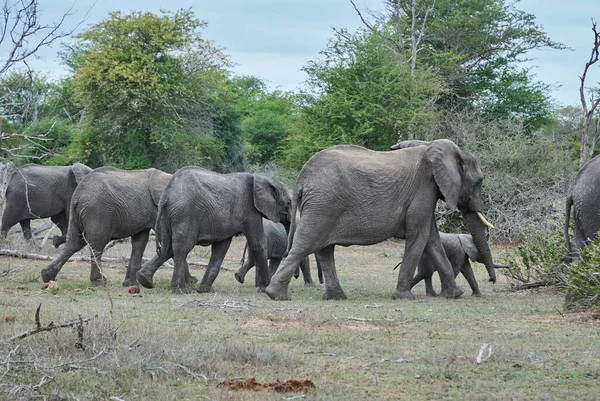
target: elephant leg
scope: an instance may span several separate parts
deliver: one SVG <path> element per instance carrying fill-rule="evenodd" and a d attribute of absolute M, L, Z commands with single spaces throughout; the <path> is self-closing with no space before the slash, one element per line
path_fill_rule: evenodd
<path fill-rule="evenodd" d="M 245 276 L 249 270 L 250 270 L 255 266 L 254 261 L 251 254 L 249 254 L 248 257 L 242 266 L 234 273 L 234 277 L 235 277 L 237 281 L 243 284 L 245 279 Z"/>
<path fill-rule="evenodd" d="M 101 272 L 101 262 L 104 248 L 106 245 L 106 243 L 102 244 L 100 243 L 95 246 L 91 244 L 90 245 L 91 268 L 90 273 L 90 281 L 97 285 L 103 285 L 106 283 L 106 279 L 105 275 Z"/>
<path fill-rule="evenodd" d="M 164 264 L 167 260 L 174 256 L 169 246 L 169 251 L 161 254 L 157 254 L 149 261 L 145 263 L 142 267 L 136 274 L 137 282 L 146 288 L 153 288 L 153 277 L 158 268 Z"/>
<path fill-rule="evenodd" d="M 432 297 L 437 297 L 437 293 L 434 291 L 432 283 L 432 275 L 425 277 L 425 279 L 426 295 Z"/>
<path fill-rule="evenodd" d="M 66 242 L 66 238 L 68 227 L 68 220 L 66 214 L 63 212 L 51 217 L 51 221 L 57 225 L 60 230 L 62 235 L 59 236 L 55 235 L 53 237 L 53 245 L 56 249 L 62 244 Z"/>
<path fill-rule="evenodd" d="M 401 265 L 399 269 L 397 286 L 396 290 L 392 296 L 392 299 L 416 299 L 410 290 L 415 271 L 421 258 L 426 245 L 430 236 L 431 224 L 422 227 L 423 223 L 417 219 L 407 219 L 406 226 L 407 235 L 405 241 L 405 248 Z M 411 211 L 409 210 L 408 215 L 411 216 Z"/>
<path fill-rule="evenodd" d="M 47 282 L 55 280 L 58 273 L 69 258 L 78 251 L 82 249 L 87 244 L 80 233 L 72 233 L 62 250 L 56 258 L 45 268 L 41 270 L 42 281 Z"/>
<path fill-rule="evenodd" d="M 208 266 L 205 272 L 205 274 L 197 289 L 199 293 L 213 292 L 212 284 L 213 284 L 220 271 L 222 262 L 228 250 L 232 240 L 232 236 L 225 240 L 211 244 L 211 255 Z"/>
<path fill-rule="evenodd" d="M 336 271 L 334 256 L 334 249 L 335 245 L 330 245 L 314 253 L 320 258 L 320 259 L 325 282 L 325 292 L 323 295 L 323 299 L 327 300 L 334 299 L 339 300 L 348 299 L 340 286 Z"/>
<path fill-rule="evenodd" d="M 31 227 L 30 226 L 31 219 L 24 219 L 19 222 L 21 226 L 23 235 L 24 237 L 27 241 L 31 241 L 32 239 Z"/>
<path fill-rule="evenodd" d="M 265 292 L 271 299 L 278 300 L 289 300 L 288 287 L 289 283 L 294 272 L 295 268 L 306 255 L 298 254 L 296 250 L 293 247 L 290 252 L 283 260 L 278 269 L 272 277 L 270 282 Z"/>
<path fill-rule="evenodd" d="M 130 259 L 128 265 L 125 279 L 122 284 L 124 286 L 129 286 L 137 284 L 136 276 L 137 272 L 141 269 L 141 263 L 144 251 L 148 241 L 149 237 L 150 229 L 139 232 L 131 237 L 132 249 Z"/>
<path fill-rule="evenodd" d="M 417 273 L 414 277 L 411 282 L 411 289 L 422 280 L 425 280 L 426 296 L 436 297 L 437 295 L 434 290 L 432 284 L 432 274 L 429 274 L 429 272 L 422 271 L 421 267 L 419 266 Z"/>
<path fill-rule="evenodd" d="M 248 244 L 249 254 L 252 255 L 256 268 L 255 273 L 255 286 L 259 292 L 263 292 L 270 282 L 266 245 L 266 241 L 262 227 L 259 231 L 253 227 L 246 233 Z"/>
<path fill-rule="evenodd" d="M 469 260 L 465 260 L 465 261 L 460 270 L 460 271 L 467 281 L 472 291 L 472 296 L 481 296 L 481 294 L 471 265 Z"/>
<path fill-rule="evenodd" d="M 274 275 L 278 268 L 282 260 L 283 259 L 275 258 L 271 258 L 273 259 L 269 259 L 268 269 L 269 275 L 269 280 Z"/>
<path fill-rule="evenodd" d="M 305 257 L 301 262 L 299 267 L 302 272 L 304 281 L 304 286 L 307 287 L 315 287 L 315 284 L 311 276 L 309 258 Z"/>

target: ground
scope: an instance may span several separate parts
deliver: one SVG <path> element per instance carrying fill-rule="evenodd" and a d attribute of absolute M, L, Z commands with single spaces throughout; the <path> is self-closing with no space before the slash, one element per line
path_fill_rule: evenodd
<path fill-rule="evenodd" d="M 402 242 L 389 241 L 370 247 L 336 248 L 339 280 L 349 299 L 344 301 L 322 301 L 323 285 L 304 289 L 302 279 L 291 281 L 291 301 L 277 302 L 255 292 L 253 274 L 241 285 L 233 277 L 242 256 L 243 238 L 235 238 L 211 294 L 173 295 L 168 288 L 172 269 L 163 266 L 156 275 L 157 288 L 131 294 L 122 285 L 126 262 L 104 263 L 107 287 L 93 287 L 89 282 L 89 263 L 69 261 L 57 277 L 57 287 L 44 289 L 39 273 L 49 262 L 5 257 L 0 258 L 0 399 L 22 399 L 191 400 L 270 400 L 293 399 L 318 400 L 441 400 L 526 400 L 597 399 L 600 392 L 600 323 L 590 314 L 571 314 L 563 312 L 563 293 L 549 289 L 513 292 L 506 278 L 500 275 L 497 285 L 487 282 L 484 266 L 474 264 L 483 297 L 472 297 L 465 279 L 457 279 L 466 292 L 460 299 L 425 298 L 423 282 L 414 289 L 416 301 L 391 300 L 398 274 L 392 270 L 402 256 Z M 283 394 L 272 391 L 236 391 L 221 382 L 254 379 L 261 383 L 308 379 L 315 385 L 309 392 Z M 14 341 L 9 338 L 35 328 L 35 309 L 41 304 L 39 325 L 60 324 L 72 319 L 87 318 L 81 338 L 76 326 L 37 333 Z M 127 256 L 131 246 L 124 242 L 107 251 L 106 257 Z M 208 260 L 208 248 L 197 247 L 188 260 Z M 201 266 L 191 265 L 192 274 L 200 279 L 205 272 Z M 43 250 L 29 248 L 31 252 L 55 255 L 54 249 L 47 245 Z M 13 235 L 12 247 L 27 247 Z M 151 257 L 155 245 L 151 241 L 145 254 Z"/>

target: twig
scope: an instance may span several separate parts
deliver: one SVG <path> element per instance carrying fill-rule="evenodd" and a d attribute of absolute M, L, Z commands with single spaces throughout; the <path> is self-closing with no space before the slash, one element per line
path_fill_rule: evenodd
<path fill-rule="evenodd" d="M 59 328 L 72 327 L 76 325 L 83 325 L 83 323 L 87 323 L 90 319 L 80 317 L 79 319 L 71 320 L 57 326 L 52 320 L 47 326 L 41 326 L 39 316 L 41 304 L 37 308 L 35 315 L 35 320 L 36 328 L 16 335 L 12 337 L 7 341 L 11 342 L 20 339 L 42 332 L 47 331 L 51 331 Z M 83 328 L 79 329 L 83 331 Z"/>
<path fill-rule="evenodd" d="M 206 382 L 204 383 L 208 383 L 209 379 L 204 375 L 193 372 L 188 368 L 182 365 L 178 364 L 174 364 L 174 366 L 178 367 L 183 370 L 189 375 L 197 379 L 202 379 Z"/>
<path fill-rule="evenodd" d="M 4 372 L 0 378 L 0 383 L 9 371 L 10 369 L 10 357 L 15 353 L 16 353 L 20 346 L 18 344 L 13 350 L 9 352 L 5 360 L 4 364 L 6 367 L 5 371 Z"/>

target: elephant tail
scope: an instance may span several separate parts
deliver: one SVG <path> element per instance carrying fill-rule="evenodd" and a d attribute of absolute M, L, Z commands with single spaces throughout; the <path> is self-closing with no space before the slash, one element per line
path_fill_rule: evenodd
<path fill-rule="evenodd" d="M 158 255 L 168 254 L 172 254 L 172 238 L 171 227 L 168 220 L 168 214 L 166 209 L 167 205 L 166 197 L 161 197 L 158 208 L 155 231 L 156 233 L 156 249 Z"/>
<path fill-rule="evenodd" d="M 564 229 L 565 240 L 566 242 L 567 260 L 571 260 L 572 256 L 572 252 L 569 233 L 569 229 L 571 213 L 571 208 L 573 204 L 573 200 L 569 193 L 569 195 L 566 200 L 565 220 Z"/>
<path fill-rule="evenodd" d="M 285 258 L 288 254 L 292 247 L 294 237 L 296 229 L 296 215 L 299 204 L 301 200 L 301 190 L 298 190 L 292 202 L 292 209 L 290 219 L 290 228 L 288 234 L 288 239 L 287 248 L 284 257 Z"/>

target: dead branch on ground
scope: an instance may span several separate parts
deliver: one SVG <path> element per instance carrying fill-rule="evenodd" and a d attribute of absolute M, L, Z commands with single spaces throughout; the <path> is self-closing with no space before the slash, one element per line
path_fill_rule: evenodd
<path fill-rule="evenodd" d="M 10 342 L 24 338 L 41 332 L 50 331 L 60 328 L 72 327 L 77 325 L 79 336 L 78 344 L 81 340 L 83 335 L 83 324 L 88 322 L 90 320 L 87 318 L 82 318 L 80 315 L 78 319 L 69 320 L 62 324 L 58 325 L 52 321 L 46 326 L 41 326 L 39 314 L 40 316 L 41 303 L 36 310 L 35 316 L 35 320 L 36 328 L 30 330 L 16 335 L 12 337 L 8 340 Z"/>

